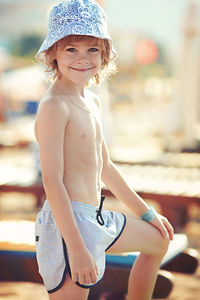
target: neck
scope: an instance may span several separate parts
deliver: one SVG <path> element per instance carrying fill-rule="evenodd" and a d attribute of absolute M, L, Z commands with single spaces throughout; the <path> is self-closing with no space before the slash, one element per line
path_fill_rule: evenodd
<path fill-rule="evenodd" d="M 60 78 L 59 79 L 57 78 L 55 82 L 56 85 L 61 88 L 64 93 L 73 95 L 74 96 L 79 96 L 84 97 L 85 91 L 85 85 L 81 86 L 77 86 L 64 79 Z"/>

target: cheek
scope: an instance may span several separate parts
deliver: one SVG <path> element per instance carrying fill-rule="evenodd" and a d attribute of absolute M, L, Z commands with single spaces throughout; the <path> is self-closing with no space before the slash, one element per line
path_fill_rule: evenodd
<path fill-rule="evenodd" d="M 58 66 L 60 69 L 67 68 L 65 67 L 69 64 L 65 57 L 62 57 L 62 56 L 57 60 L 58 64 Z"/>
<path fill-rule="evenodd" d="M 62 73 L 64 69 L 63 63 L 61 61 L 57 61 L 59 71 Z"/>
<path fill-rule="evenodd" d="M 102 64 L 101 57 L 102 56 L 97 56 L 94 61 L 94 62 L 98 69 L 101 68 L 101 62 Z"/>
<path fill-rule="evenodd" d="M 66 64 L 66 63 L 68 59 L 67 55 L 66 55 L 65 51 L 60 51 L 59 53 L 58 51 L 57 58 L 57 62 L 58 60 L 60 64 Z"/>

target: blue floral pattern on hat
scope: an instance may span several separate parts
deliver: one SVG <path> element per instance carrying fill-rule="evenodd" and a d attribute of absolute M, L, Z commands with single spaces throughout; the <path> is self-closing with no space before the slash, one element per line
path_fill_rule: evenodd
<path fill-rule="evenodd" d="M 108 39 L 111 43 L 112 41 L 108 33 L 106 23 L 106 18 L 105 14 L 103 10 L 98 4 L 95 0 L 65 0 L 58 5 L 53 7 L 51 11 L 49 16 L 48 29 L 48 33 L 37 54 L 36 55 L 36 59 L 40 62 L 45 64 L 45 52 L 58 41 L 63 38 L 70 35 L 87 35 L 102 39 Z M 112 53 L 115 53 L 114 49 Z"/>

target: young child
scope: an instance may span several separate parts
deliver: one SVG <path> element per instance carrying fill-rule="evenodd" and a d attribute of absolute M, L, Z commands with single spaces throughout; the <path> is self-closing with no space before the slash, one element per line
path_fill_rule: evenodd
<path fill-rule="evenodd" d="M 111 64 L 116 55 L 112 45 L 112 41 L 107 31 L 105 15 L 101 7 L 93 0 L 67 0 L 52 9 L 49 18 L 49 32 L 36 56 L 38 61 L 48 66 L 54 73 L 54 81 L 41 100 L 35 121 L 35 134 L 39 145 L 43 182 L 45 188 L 47 199 L 37 217 L 36 224 L 36 248 L 39 270 L 51 300 L 57 300 L 67 299 L 80 300 L 87 299 L 90 287 L 96 284 L 102 279 L 105 269 L 105 251 L 115 252 L 136 251 L 142 251 L 131 271 L 128 290 L 128 299 L 143 300 L 151 299 L 152 294 L 157 274 L 161 261 L 167 250 L 169 242 L 173 237 L 173 230 L 166 218 L 158 214 L 151 208 L 130 188 L 117 168 L 110 159 L 103 136 L 100 118 L 100 100 L 86 88 L 91 80 L 98 84 L 103 76 L 112 71 Z M 137 217 L 126 217 L 120 213 L 103 210 L 103 196 L 101 199 L 101 179 L 115 196 L 127 205 Z"/>

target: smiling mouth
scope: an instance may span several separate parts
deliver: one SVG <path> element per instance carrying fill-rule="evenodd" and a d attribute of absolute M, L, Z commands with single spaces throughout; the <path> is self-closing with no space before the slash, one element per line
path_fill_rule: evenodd
<path fill-rule="evenodd" d="M 83 72 L 91 70 L 93 67 L 80 69 L 79 68 L 75 68 L 71 67 L 72 70 Z"/>

